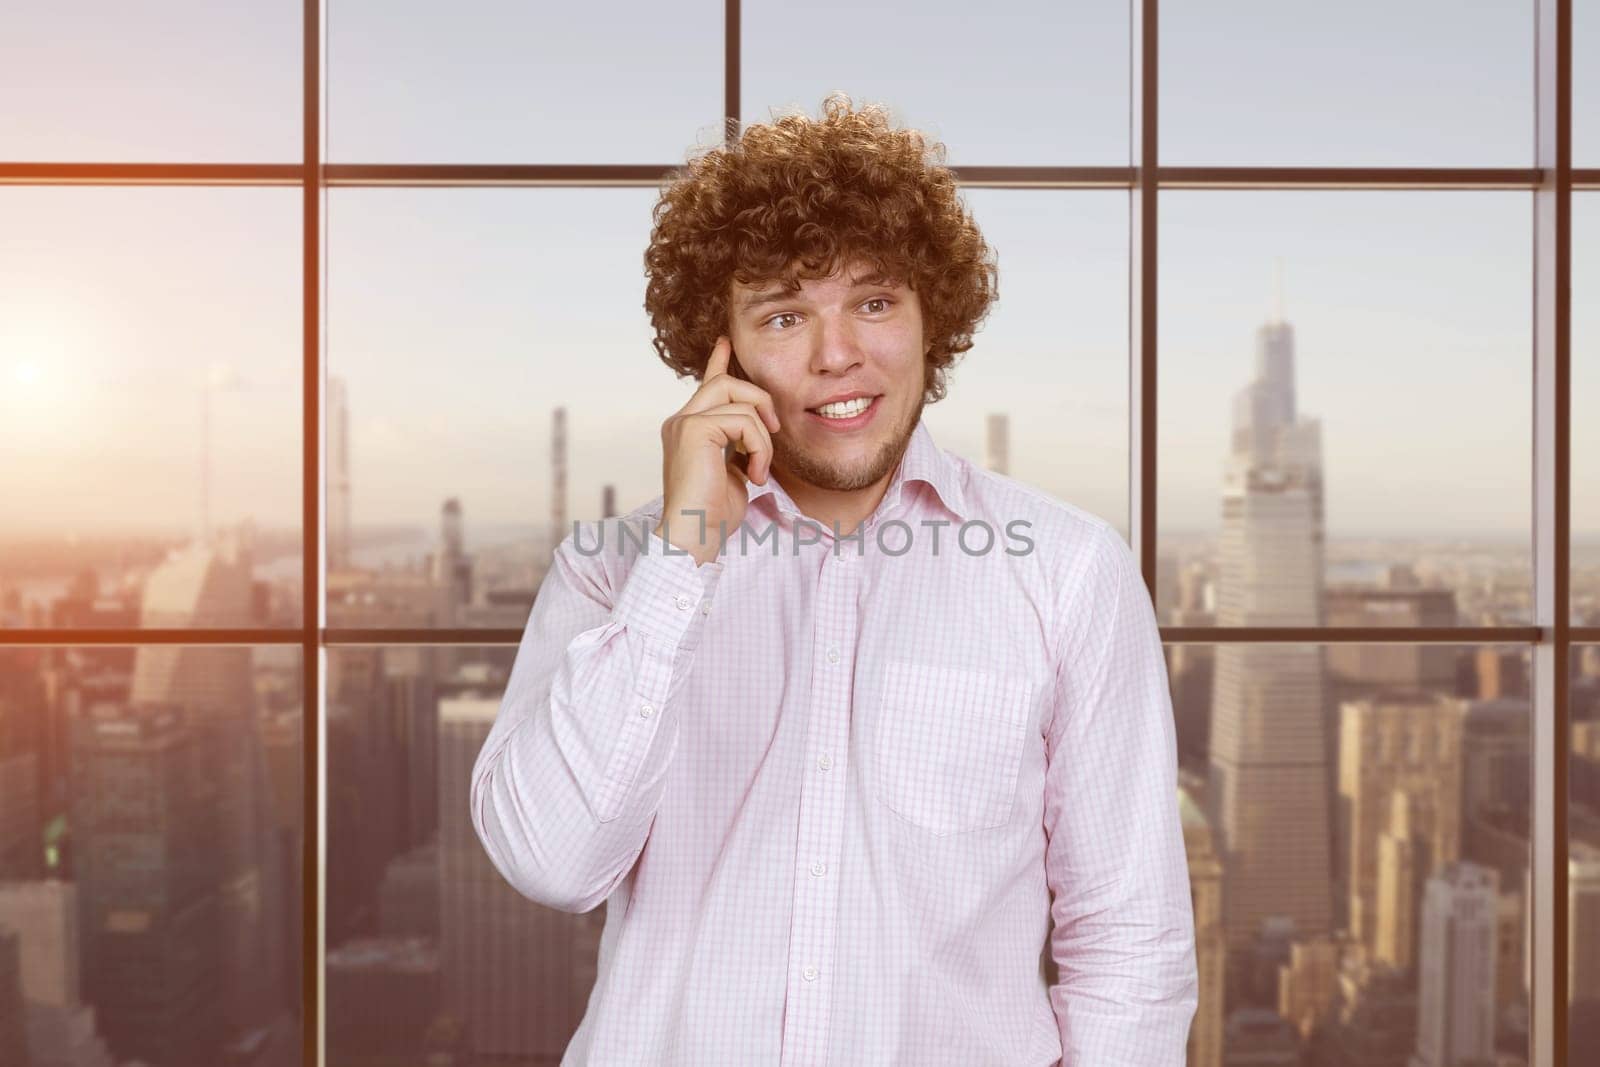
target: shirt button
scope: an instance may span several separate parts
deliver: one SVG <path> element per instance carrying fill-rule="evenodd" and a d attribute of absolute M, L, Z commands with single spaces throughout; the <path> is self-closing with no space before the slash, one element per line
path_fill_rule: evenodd
<path fill-rule="evenodd" d="M 833 764 L 833 760 L 830 754 L 822 754 L 817 761 L 819 767 L 824 770 L 830 769 Z"/>
<path fill-rule="evenodd" d="M 690 598 L 686 595 L 679 594 L 676 598 L 675 602 L 677 607 L 681 610 L 687 610 L 691 603 Z"/>
<path fill-rule="evenodd" d="M 804 979 L 808 981 L 812 981 L 816 979 L 818 975 L 818 969 L 813 966 L 809 966 L 804 969 L 803 974 Z"/>
<path fill-rule="evenodd" d="M 820 861 L 813 864 L 811 868 L 811 872 L 813 876 L 821 876 L 825 874 L 826 870 L 826 865 Z"/>
<path fill-rule="evenodd" d="M 640 713 L 641 717 L 648 718 L 653 714 L 654 710 L 653 706 L 648 702 L 640 704 Z"/>
<path fill-rule="evenodd" d="M 830 648 L 827 652 L 827 659 L 829 663 L 837 663 L 839 660 L 839 651 L 835 648 Z"/>
<path fill-rule="evenodd" d="M 711 604 L 709 600 L 702 602 L 701 611 L 703 615 L 709 615 L 711 608 Z"/>

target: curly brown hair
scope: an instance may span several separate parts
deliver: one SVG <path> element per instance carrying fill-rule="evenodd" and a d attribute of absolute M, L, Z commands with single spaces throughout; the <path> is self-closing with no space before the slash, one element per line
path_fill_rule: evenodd
<path fill-rule="evenodd" d="M 928 146 L 918 130 L 892 130 L 886 107 L 868 103 L 855 111 L 849 96 L 837 91 L 824 98 L 822 119 L 793 114 L 748 127 L 735 144 L 710 146 L 667 177 L 652 214 L 654 222 L 644 262 L 648 282 L 644 304 L 655 330 L 653 344 L 660 359 L 681 376 L 701 377 L 718 336 L 730 333 L 729 305 L 733 279 L 758 288 L 775 279 L 797 292 L 801 279 L 829 278 L 843 263 L 864 262 L 886 279 L 903 281 L 918 294 L 929 348 L 925 366 L 925 403 L 945 397 L 945 371 L 973 345 L 972 335 L 998 296 L 998 273 L 992 252 L 960 198 L 942 142 Z"/>

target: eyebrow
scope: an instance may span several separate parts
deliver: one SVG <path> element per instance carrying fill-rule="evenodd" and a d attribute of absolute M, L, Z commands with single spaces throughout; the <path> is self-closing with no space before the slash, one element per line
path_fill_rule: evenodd
<path fill-rule="evenodd" d="M 779 289 L 762 291 L 744 297 L 739 306 L 741 311 L 747 311 L 771 304 L 790 301 L 799 297 L 799 292 L 780 287 Z M 878 274 L 852 279 L 851 288 L 856 289 L 869 286 L 888 285 L 894 284 L 887 276 Z"/>

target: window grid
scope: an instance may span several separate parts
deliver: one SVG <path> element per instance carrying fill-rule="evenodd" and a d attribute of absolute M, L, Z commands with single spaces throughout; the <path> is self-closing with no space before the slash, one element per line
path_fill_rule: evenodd
<path fill-rule="evenodd" d="M 1130 524 L 1134 551 L 1153 596 L 1156 576 L 1157 424 L 1157 202 L 1161 189 L 1496 189 L 1534 192 L 1534 625 L 1470 627 L 1160 627 L 1164 643 L 1381 643 L 1524 644 L 1533 649 L 1533 979 L 1530 1063 L 1537 1067 L 1568 1067 L 1567 986 L 1567 761 L 1570 747 L 1569 664 L 1573 644 L 1600 643 L 1600 627 L 1574 627 L 1570 619 L 1570 380 L 1571 192 L 1600 189 L 1600 169 L 1571 168 L 1571 0 L 1535 0 L 1535 168 L 1341 167 L 1171 167 L 1158 164 L 1158 0 L 1129 0 L 1132 35 L 1130 146 L 1136 160 L 1127 166 L 952 166 L 962 186 L 971 188 L 1126 189 L 1130 194 Z M 348 646 L 517 645 L 522 635 L 515 629 L 326 629 L 322 590 L 322 301 L 325 279 L 322 214 L 325 191 L 336 187 L 413 186 L 458 187 L 619 186 L 656 187 L 674 166 L 554 164 L 524 165 L 329 164 L 323 161 L 324 0 L 303 0 L 303 161 L 298 164 L 216 164 L 0 162 L 0 185 L 213 185 L 298 186 L 303 193 L 302 318 L 303 420 L 302 518 L 304 600 L 300 627 L 261 629 L 0 629 L 0 646 L 299 645 L 303 654 L 304 708 L 317 714 L 317 729 L 305 731 L 303 779 L 317 784 L 303 795 L 302 1062 L 323 1066 L 323 807 L 326 791 L 323 702 L 324 651 Z M 741 0 L 724 0 L 724 122 L 727 137 L 739 132 Z"/>

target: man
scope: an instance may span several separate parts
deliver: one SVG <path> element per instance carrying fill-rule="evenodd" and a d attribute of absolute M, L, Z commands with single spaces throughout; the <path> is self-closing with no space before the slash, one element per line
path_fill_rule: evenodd
<path fill-rule="evenodd" d="M 1175 738 L 1158 627 L 1132 552 L 1106 521 L 938 449 L 920 417 L 996 295 L 996 268 L 953 183 L 914 131 L 890 130 L 883 111 L 832 96 L 820 121 L 790 115 L 696 159 L 661 195 L 645 266 L 658 355 L 701 385 L 663 425 L 663 494 L 631 514 L 574 533 L 560 545 L 535 602 L 500 711 L 471 776 L 471 817 L 490 859 L 532 901 L 578 913 L 608 903 L 596 984 L 563 1065 L 889 1065 L 1179 1067 L 1197 993 L 1187 869 L 1177 804 Z M 1049 986 L 1039 964 L 1047 938 L 1061 981 Z"/>

